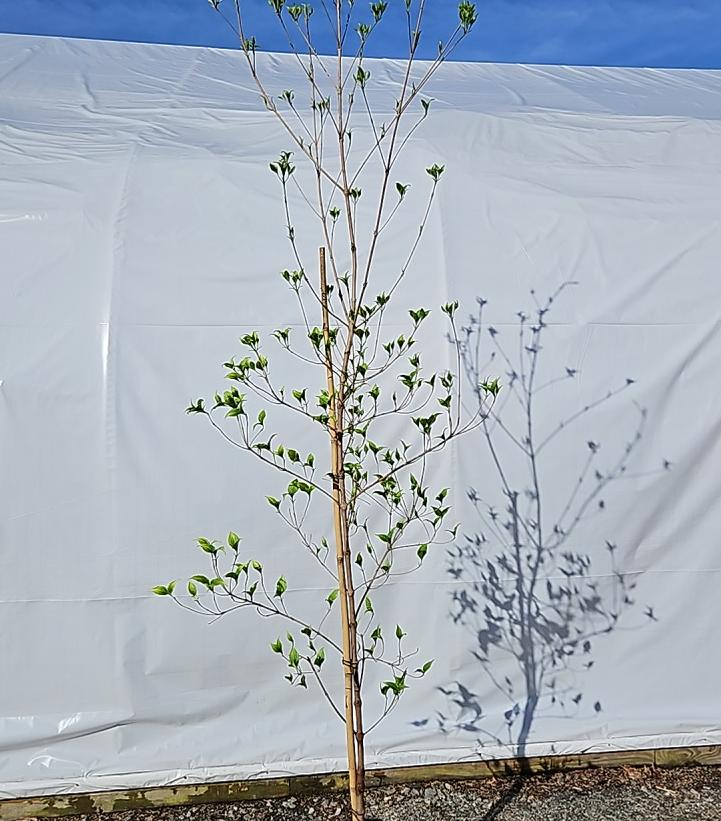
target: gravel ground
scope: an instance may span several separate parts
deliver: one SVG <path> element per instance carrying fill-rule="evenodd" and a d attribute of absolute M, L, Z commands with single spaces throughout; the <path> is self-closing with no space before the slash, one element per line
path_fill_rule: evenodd
<path fill-rule="evenodd" d="M 436 782 L 395 786 L 368 790 L 368 813 L 382 821 L 721 821 L 721 767 L 689 767 L 676 769 L 632 768 L 590 770 L 525 777 L 487 778 L 475 781 Z M 123 811 L 113 814 L 112 821 L 336 821 L 348 821 L 343 794 L 326 794 L 313 796 L 148 810 Z M 75 821 L 100 821 L 100 816 L 74 816 Z"/>

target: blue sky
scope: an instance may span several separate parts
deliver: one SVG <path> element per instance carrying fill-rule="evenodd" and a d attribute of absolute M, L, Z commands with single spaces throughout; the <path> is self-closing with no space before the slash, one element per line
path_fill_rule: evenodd
<path fill-rule="evenodd" d="M 721 0 L 479 0 L 479 23 L 454 57 L 460 59 L 509 62 L 721 68 Z M 0 0 L 0 30 L 5 32 L 43 34 L 90 38 L 233 47 L 233 37 L 205 0 Z M 272 14 L 265 0 L 244 0 L 250 29 L 255 33 L 262 49 L 283 51 L 285 43 L 273 24 Z M 429 16 L 425 32 L 427 55 L 455 16 L 456 4 L 446 0 L 428 0 Z M 395 14 L 378 34 L 372 51 L 375 55 L 402 56 L 402 39 Z M 389 0 L 391 8 L 402 5 L 400 0 Z M 357 0 L 357 8 L 366 7 L 364 0 Z"/>

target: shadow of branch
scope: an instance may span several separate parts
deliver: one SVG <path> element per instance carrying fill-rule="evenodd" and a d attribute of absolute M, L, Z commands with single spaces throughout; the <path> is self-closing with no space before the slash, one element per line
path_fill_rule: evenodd
<path fill-rule="evenodd" d="M 592 430 L 578 431 L 581 422 L 631 388 L 635 380 L 628 377 L 593 401 L 567 411 L 558 397 L 561 385 L 576 380 L 579 371 L 569 365 L 545 375 L 541 367 L 551 308 L 570 282 L 564 284 L 542 304 L 537 301 L 532 312 L 518 311 L 516 332 L 484 325 L 485 300 L 478 299 L 478 312 L 461 331 L 460 353 L 466 380 L 477 389 L 491 370 L 505 367 L 505 397 L 478 431 L 492 466 L 499 498 L 489 499 L 472 487 L 467 496 L 478 519 L 477 525 L 448 551 L 448 573 L 459 585 L 452 595 L 451 619 L 469 632 L 474 644 L 471 652 L 489 680 L 508 702 L 502 721 L 492 728 L 477 695 L 468 683 L 457 681 L 439 689 L 446 698 L 447 708 L 436 715 L 442 732 L 460 731 L 474 734 L 480 746 L 491 743 L 509 748 L 521 760 L 525 760 L 528 740 L 539 714 L 573 718 L 588 700 L 579 685 L 580 677 L 594 666 L 593 649 L 596 640 L 615 631 L 624 612 L 635 607 L 636 576 L 621 569 L 616 542 L 605 539 L 605 561 L 594 551 L 581 549 L 585 539 L 579 527 L 590 518 L 605 516 L 608 486 L 632 477 L 629 467 L 642 438 L 647 416 L 646 409 L 634 404 L 639 419 L 628 440 L 609 457 Z M 539 417 L 539 396 L 552 389 L 552 408 L 562 407 L 560 418 Z M 550 459 L 555 467 L 553 493 L 543 473 Z M 559 493 L 558 475 L 570 480 L 565 494 Z M 480 342 L 483 331 L 490 340 L 490 356 Z M 652 608 L 646 607 L 645 619 L 657 620 Z M 592 709 L 599 714 L 603 704 L 595 699 Z M 668 470 L 670 463 L 664 459 L 660 471 Z M 504 334 L 511 334 L 510 342 L 501 341 Z M 570 430 L 572 437 L 558 447 Z"/>
<path fill-rule="evenodd" d="M 504 810 L 512 804 L 516 800 L 523 790 L 526 778 L 524 775 L 517 775 L 503 793 L 498 797 L 484 814 L 478 818 L 478 821 L 496 821 Z"/>

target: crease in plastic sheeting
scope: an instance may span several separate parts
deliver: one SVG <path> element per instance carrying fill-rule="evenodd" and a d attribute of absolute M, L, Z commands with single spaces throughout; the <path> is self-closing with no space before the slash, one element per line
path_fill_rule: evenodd
<path fill-rule="evenodd" d="M 21 747 L 33 748 L 44 747 L 51 747 L 56 744 L 97 736 L 106 732 L 116 732 L 125 727 L 137 727 L 141 725 L 155 725 L 173 727 L 178 724 L 178 716 L 173 714 L 163 716 L 159 714 L 150 718 L 140 718 L 130 710 L 126 710 L 124 715 L 109 716 L 91 712 L 80 712 L 57 720 L 55 732 L 39 736 L 32 735 L 35 722 L 35 717 L 26 717 L 24 723 L 28 732 L 27 738 L 17 733 L 8 743 L 9 730 L 5 730 L 6 740 L 0 743 L 0 750 L 8 751 Z M 182 713 L 183 720 L 208 718 L 209 706 L 202 706 L 194 713 Z M 226 706 L 214 703 L 213 712 Z M 78 771 L 82 770 L 81 762 L 74 762 Z M 6 721 L 0 721 L 0 726 L 11 723 Z M 50 760 L 54 757 L 48 753 L 46 757 Z M 229 695 L 224 701 L 230 702 L 231 698 Z M 19 724 L 17 718 L 12 723 Z"/>
<path fill-rule="evenodd" d="M 699 339 L 696 341 L 691 340 L 690 349 L 682 354 L 678 363 L 671 372 L 663 375 L 663 381 L 674 386 L 678 385 L 681 381 L 685 372 L 689 367 L 691 363 L 698 359 L 699 355 L 708 347 L 709 343 L 721 330 L 721 318 L 709 323 L 694 323 L 694 327 L 699 328 Z"/>
<path fill-rule="evenodd" d="M 179 103 L 179 96 L 188 80 L 195 70 L 199 62 L 200 51 L 198 50 L 194 53 L 193 57 L 185 71 L 179 76 L 178 81 L 173 90 L 174 97 L 173 101 L 177 107 Z"/>
<path fill-rule="evenodd" d="M 106 415 L 106 428 L 109 414 L 108 410 L 111 397 L 110 378 L 111 336 L 113 322 L 113 312 L 119 265 L 119 258 L 124 253 L 123 232 L 123 227 L 127 217 L 128 193 L 130 178 L 137 151 L 137 143 L 132 143 L 128 151 L 127 158 L 120 185 L 112 233 L 112 251 L 107 301 L 104 320 L 104 327 L 101 344 L 104 404 Z"/>
<path fill-rule="evenodd" d="M 120 182 L 114 220 L 112 224 L 112 249 L 107 299 L 101 340 L 102 398 L 107 484 L 110 499 L 109 506 L 110 526 L 106 529 L 112 541 L 111 555 L 117 556 L 119 552 L 119 515 L 117 493 L 117 402 L 115 376 L 113 368 L 114 340 L 114 314 L 119 273 L 124 255 L 124 229 L 127 219 L 128 198 L 130 181 L 138 148 L 134 141 L 129 148 L 122 178 Z M 110 571 L 112 589 L 114 589 L 114 582 L 116 563 L 113 561 Z"/>
<path fill-rule="evenodd" d="M 4 224 L 16 222 L 39 222 L 47 219 L 48 214 L 45 210 L 40 212 L 16 214 L 0 213 L 0 224 Z"/>
<path fill-rule="evenodd" d="M 543 81 L 561 90 L 563 97 L 567 95 L 581 101 L 583 105 L 580 110 L 587 114 L 609 114 L 608 106 L 596 104 L 585 94 L 580 92 L 574 83 L 562 82 L 557 76 L 556 72 L 545 67 L 529 65 L 522 68 L 532 76 L 541 77 Z M 531 105 L 525 101 L 525 106 L 546 112 L 571 113 L 580 109 L 566 107 L 560 108 L 546 106 Z"/>
<path fill-rule="evenodd" d="M 28 63 L 33 60 L 37 53 L 41 52 L 41 47 L 32 47 L 32 46 L 27 49 L 27 53 L 14 65 L 10 69 L 0 76 L 0 90 L 9 77 L 10 77 L 15 73 L 20 70 Z M 0 98 L 4 95 L 0 94 Z"/>
<path fill-rule="evenodd" d="M 580 755 L 591 753 L 650 750 L 681 748 L 720 744 L 721 730 L 708 729 L 697 733 L 680 732 L 665 734 L 662 738 L 652 732 L 630 736 L 619 736 L 611 733 L 596 737 L 581 736 L 568 740 L 550 740 L 527 742 L 527 756 L 531 758 L 551 756 Z M 405 748 L 400 754 L 407 756 L 417 756 L 415 760 L 425 763 L 431 762 L 446 763 L 452 758 L 452 763 L 466 763 L 470 761 L 499 760 L 513 757 L 513 745 L 483 745 L 482 754 L 476 748 L 469 754 L 469 745 L 433 750 L 426 748 Z M 370 769 L 400 766 L 396 760 L 399 754 L 389 749 L 382 753 L 375 751 L 371 759 Z"/>
<path fill-rule="evenodd" d="M 632 288 L 625 292 L 619 293 L 616 305 L 610 304 L 607 307 L 608 312 L 617 316 L 624 305 L 642 303 L 644 295 L 648 293 L 652 287 L 673 276 L 675 267 L 690 254 L 698 250 L 706 242 L 718 234 L 718 224 L 711 224 L 699 230 L 696 236 L 688 237 L 684 247 L 676 251 L 665 259 L 661 265 L 653 266 L 642 279 L 634 276 Z"/>
<path fill-rule="evenodd" d="M 705 460 L 713 465 L 721 454 L 721 416 L 718 416 L 711 431 L 704 429 L 698 434 L 696 441 L 692 447 L 687 446 L 684 473 L 687 480 L 691 480 Z M 716 486 L 705 487 L 705 494 L 697 493 L 692 497 L 695 503 L 695 509 L 687 511 L 685 518 L 676 520 L 676 527 L 679 538 L 675 541 L 670 538 L 664 545 L 667 555 L 675 552 L 674 545 L 682 541 L 687 522 L 702 518 L 703 514 L 718 505 L 719 492 L 721 488 L 721 476 Z M 657 512 L 671 510 L 678 494 L 678 483 L 669 484 L 663 495 L 658 498 L 655 509 Z M 721 568 L 669 568 L 664 571 L 658 570 L 645 572 L 690 573 L 712 573 L 719 572 Z M 682 469 L 683 465 L 676 464 L 676 470 Z M 711 445 L 710 442 L 716 445 L 716 453 Z M 649 511 L 648 522 L 653 522 Z"/>

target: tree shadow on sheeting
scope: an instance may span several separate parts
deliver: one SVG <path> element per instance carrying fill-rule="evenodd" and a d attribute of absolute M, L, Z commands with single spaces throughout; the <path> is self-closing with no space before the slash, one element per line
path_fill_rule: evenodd
<path fill-rule="evenodd" d="M 622 571 L 612 534 L 584 550 L 581 524 L 596 516 L 594 534 L 601 530 L 609 485 L 643 475 L 629 470 L 644 432 L 648 411 L 633 402 L 636 423 L 616 443 L 600 442 L 590 434 L 593 412 L 631 390 L 635 380 L 625 377 L 603 395 L 581 407 L 564 407 L 563 386 L 576 380 L 580 372 L 569 366 L 547 375 L 541 366 L 551 311 L 562 292 L 575 283 L 566 283 L 541 304 L 533 292 L 534 311 L 517 313 L 517 326 L 501 331 L 484 323 L 485 300 L 478 299 L 478 312 L 464 329 L 459 353 L 466 379 L 475 387 L 501 366 L 505 372 L 502 400 L 480 429 L 479 462 L 492 467 L 492 483 L 487 475 L 482 482 L 486 496 L 474 487 L 467 492 L 477 523 L 463 522 L 467 532 L 449 549 L 447 571 L 455 584 L 451 610 L 451 620 L 471 637 L 473 656 L 490 682 L 508 704 L 502 717 L 487 715 L 471 682 L 458 680 L 439 688 L 447 704 L 435 717 L 441 732 L 469 734 L 480 747 L 491 745 L 508 749 L 513 756 L 525 761 L 529 737 L 539 716 L 570 719 L 587 709 L 600 713 L 604 707 L 596 697 L 588 697 L 582 687 L 583 673 L 594 667 L 594 643 L 619 629 L 636 629 L 657 618 L 652 608 L 637 604 L 635 575 Z M 538 418 L 539 395 L 552 390 L 560 411 L 555 421 Z M 566 474 L 568 485 L 563 494 L 545 485 L 543 469 L 549 458 L 556 462 L 555 477 Z M 575 442 L 576 451 L 556 447 L 562 434 L 566 443 Z M 490 355 L 480 338 L 490 339 Z M 671 467 L 665 459 L 657 472 Z"/>

